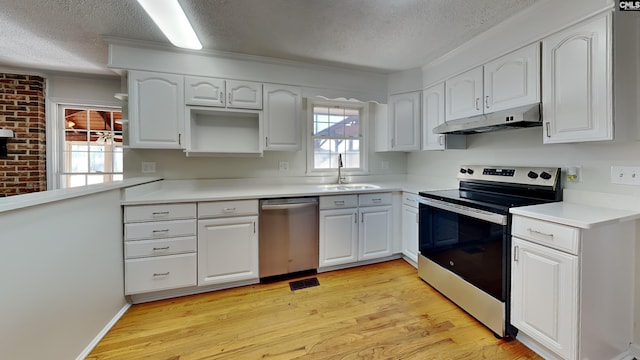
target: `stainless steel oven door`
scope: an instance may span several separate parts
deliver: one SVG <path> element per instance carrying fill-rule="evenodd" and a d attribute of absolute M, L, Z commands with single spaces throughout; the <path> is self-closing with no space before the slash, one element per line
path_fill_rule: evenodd
<path fill-rule="evenodd" d="M 419 250 L 423 256 L 455 274 L 476 287 L 502 302 L 506 302 L 508 289 L 507 278 L 507 264 L 509 247 L 508 216 L 504 214 L 500 214 L 438 200 L 423 198 L 419 198 Z"/>

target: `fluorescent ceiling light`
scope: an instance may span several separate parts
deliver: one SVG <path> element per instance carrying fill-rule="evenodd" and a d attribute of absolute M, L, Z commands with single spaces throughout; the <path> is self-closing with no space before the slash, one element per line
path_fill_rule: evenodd
<path fill-rule="evenodd" d="M 198 50 L 202 49 L 202 46 L 183 10 L 177 0 L 136 0 L 144 9 L 172 44 L 178 47 L 183 48 Z"/>

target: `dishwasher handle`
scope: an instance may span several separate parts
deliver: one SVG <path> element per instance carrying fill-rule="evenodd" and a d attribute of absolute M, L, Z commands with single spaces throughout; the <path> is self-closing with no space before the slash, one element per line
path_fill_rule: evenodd
<path fill-rule="evenodd" d="M 261 209 L 264 210 L 281 210 L 296 209 L 308 207 L 314 207 L 318 205 L 315 203 L 286 203 L 284 204 L 271 204 L 273 205 L 265 204 L 261 205 Z"/>

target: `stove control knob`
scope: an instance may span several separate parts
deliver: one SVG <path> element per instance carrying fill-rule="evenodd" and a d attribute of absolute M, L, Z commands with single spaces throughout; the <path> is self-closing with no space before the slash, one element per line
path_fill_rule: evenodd
<path fill-rule="evenodd" d="M 541 179 L 547 180 L 551 179 L 552 175 L 544 171 L 540 174 Z"/>
<path fill-rule="evenodd" d="M 471 175 L 474 173 L 474 170 L 470 168 L 467 168 L 467 172 L 470 176 Z"/>
<path fill-rule="evenodd" d="M 536 179 L 538 176 L 539 175 L 535 172 L 531 171 L 529 171 L 527 175 L 528 177 L 532 179 Z"/>
<path fill-rule="evenodd" d="M 461 168 L 460 171 L 461 174 L 466 174 L 467 172 L 467 170 L 463 168 Z"/>

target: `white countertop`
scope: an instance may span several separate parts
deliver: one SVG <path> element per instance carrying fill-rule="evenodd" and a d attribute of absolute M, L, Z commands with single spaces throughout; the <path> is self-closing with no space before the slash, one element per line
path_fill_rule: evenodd
<path fill-rule="evenodd" d="M 389 191 L 408 191 L 416 194 L 420 191 L 436 189 L 422 183 L 403 181 L 368 181 L 357 184 L 366 184 L 375 186 L 375 188 L 346 190 L 326 189 L 325 184 L 284 182 L 279 183 L 272 180 L 268 184 L 265 180 L 247 179 L 233 179 L 229 180 L 167 180 L 126 189 L 124 198 L 122 202 L 123 205 L 135 205 L 174 202 L 209 201 L 286 197 L 335 195 Z"/>
<path fill-rule="evenodd" d="M 599 207 L 578 203 L 560 202 L 512 208 L 510 210 L 511 214 L 519 215 L 566 225 L 586 229 L 608 224 L 640 219 L 640 211 Z"/>

